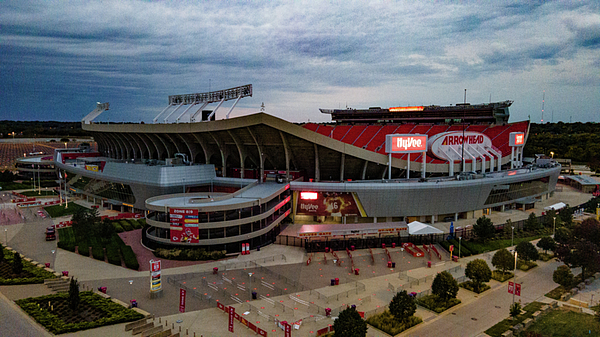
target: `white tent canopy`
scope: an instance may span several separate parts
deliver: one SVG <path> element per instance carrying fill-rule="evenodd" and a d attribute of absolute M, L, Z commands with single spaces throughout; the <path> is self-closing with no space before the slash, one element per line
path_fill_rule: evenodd
<path fill-rule="evenodd" d="M 417 221 L 414 221 L 408 224 L 409 234 L 411 235 L 432 234 L 439 234 L 444 232 L 434 227 Z"/>
<path fill-rule="evenodd" d="M 545 207 L 544 210 L 559 210 L 567 206 L 566 205 L 566 204 L 562 202 L 561 202 Z"/>

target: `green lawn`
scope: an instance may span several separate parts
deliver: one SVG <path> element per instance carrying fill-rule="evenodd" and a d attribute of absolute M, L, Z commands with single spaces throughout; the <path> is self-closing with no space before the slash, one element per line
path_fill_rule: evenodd
<path fill-rule="evenodd" d="M 511 247 L 512 239 L 502 239 L 498 240 L 489 241 L 484 243 L 478 242 L 469 242 L 469 246 L 474 248 L 477 252 L 481 253 L 498 250 L 504 248 Z M 514 244 L 515 246 L 524 241 L 530 241 L 538 239 L 544 235 L 536 235 L 534 236 L 525 237 L 519 238 L 514 237 Z"/>
<path fill-rule="evenodd" d="M 2 189 L 3 190 L 17 190 L 30 189 L 32 188 L 32 184 L 24 184 L 12 182 L 0 182 L 0 186 Z"/>
<path fill-rule="evenodd" d="M 539 302 L 532 302 L 525 306 L 523 309 L 526 313 L 516 316 L 515 320 L 506 319 L 498 323 L 484 332 L 493 337 L 500 337 L 506 331 L 511 329 L 515 325 L 523 321 L 528 318 L 531 318 L 533 314 L 540 309 L 543 303 Z M 509 313 L 507 309 L 506 314 L 508 318 Z"/>
<path fill-rule="evenodd" d="M 79 205 L 72 202 L 68 204 L 68 208 L 65 208 L 65 205 L 57 205 L 49 206 L 44 208 L 52 218 L 54 218 L 72 214 L 74 213 L 75 209 L 80 208 L 86 208 L 84 207 Z"/>
<path fill-rule="evenodd" d="M 21 192 L 20 194 L 22 194 L 29 197 L 46 196 L 50 196 L 57 195 L 57 193 L 53 190 L 47 190 L 43 189 L 42 191 L 41 189 L 41 195 L 37 190 L 33 191 L 35 190 Z"/>
<path fill-rule="evenodd" d="M 545 336 L 596 336 L 596 337 L 600 336 L 600 323 L 593 315 L 560 309 L 549 312 L 527 329 L 527 332 L 535 332 Z"/>

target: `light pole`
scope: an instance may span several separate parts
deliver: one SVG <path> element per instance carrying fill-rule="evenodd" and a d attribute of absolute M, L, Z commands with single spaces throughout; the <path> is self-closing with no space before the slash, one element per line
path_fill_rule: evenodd
<path fill-rule="evenodd" d="M 515 258 L 514 271 L 513 269 L 514 275 L 513 293 L 513 302 L 512 300 L 513 306 L 515 302 L 516 284 L 516 273 L 517 259 L 517 255 L 518 255 L 516 251 L 515 252 Z"/>
<path fill-rule="evenodd" d="M 251 295 L 251 300 L 252 298 L 252 294 L 253 290 L 251 285 L 253 273 L 248 273 L 250 282 L 249 287 L 251 288 L 249 288 Z"/>
<path fill-rule="evenodd" d="M 461 241 L 462 237 L 460 235 L 459 237 L 459 259 L 461 256 Z"/>
<path fill-rule="evenodd" d="M 5 228 L 4 232 L 5 230 L 5 246 L 8 246 L 7 235 L 7 228 Z"/>
<path fill-rule="evenodd" d="M 514 246 L 514 226 L 511 226 L 511 247 Z"/>
<path fill-rule="evenodd" d="M 553 219 L 553 239 L 555 236 L 555 224 L 556 216 L 554 216 Z"/>

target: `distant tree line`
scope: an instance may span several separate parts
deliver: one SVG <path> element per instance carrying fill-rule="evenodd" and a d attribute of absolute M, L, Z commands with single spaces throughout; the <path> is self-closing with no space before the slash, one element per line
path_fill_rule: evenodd
<path fill-rule="evenodd" d="M 567 123 L 559 122 L 555 123 L 538 124 L 532 123 L 524 151 L 524 156 L 528 157 L 532 157 L 536 154 L 542 154 L 549 155 L 554 151 L 554 158 L 559 158 L 570 159 L 575 163 L 587 164 L 593 170 L 597 172 L 600 171 L 600 123 Z"/>
<path fill-rule="evenodd" d="M 39 121 L 16 121 L 4 120 L 0 122 L 0 133 L 2 138 L 12 138 L 15 132 L 14 138 L 54 137 L 86 137 L 90 134 L 83 130 L 80 122 Z"/>

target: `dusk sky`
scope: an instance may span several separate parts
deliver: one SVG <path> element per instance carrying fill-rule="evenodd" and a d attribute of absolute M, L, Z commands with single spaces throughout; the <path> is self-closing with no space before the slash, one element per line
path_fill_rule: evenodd
<path fill-rule="evenodd" d="M 168 95 L 202 92 L 252 84 L 255 95 L 240 101 L 233 113 L 237 116 L 257 112 L 263 101 L 269 114 L 291 121 L 330 121 L 329 115 L 320 114 L 318 108 L 367 108 L 371 106 L 442 105 L 461 103 L 466 88 L 468 103 L 513 100 L 510 122 L 529 119 L 538 123 L 542 116 L 542 100 L 545 90 L 544 121 L 565 121 L 600 122 L 600 1 L 211 1 L 2 1 L 0 11 L 0 119 L 77 121 L 94 109 L 97 102 L 110 102 L 111 109 L 95 119 L 99 121 L 150 121 L 167 106 Z M 229 101 L 217 112 L 217 119 L 223 119 L 233 101 Z"/>

